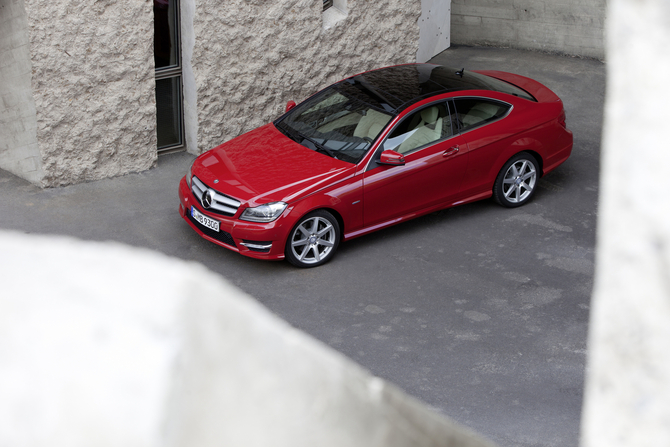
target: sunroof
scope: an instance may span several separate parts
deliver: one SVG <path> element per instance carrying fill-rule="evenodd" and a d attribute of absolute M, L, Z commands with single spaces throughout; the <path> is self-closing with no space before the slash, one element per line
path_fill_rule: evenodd
<path fill-rule="evenodd" d="M 365 73 L 351 78 L 350 82 L 358 83 L 361 87 L 373 92 L 378 96 L 384 97 L 391 108 L 397 111 L 423 98 L 451 91 L 478 89 L 492 90 L 490 86 L 466 72 L 462 76 L 456 73 L 458 69 L 428 64 L 416 64 L 390 67 Z"/>

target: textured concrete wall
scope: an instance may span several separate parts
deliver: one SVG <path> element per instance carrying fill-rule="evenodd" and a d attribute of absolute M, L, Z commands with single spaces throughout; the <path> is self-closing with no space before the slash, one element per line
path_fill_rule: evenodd
<path fill-rule="evenodd" d="M 33 94 L 37 113 L 37 137 L 44 164 L 43 186 L 55 186 L 99 179 L 147 169 L 156 163 L 156 122 L 153 50 L 153 14 L 151 1 L 25 0 L 29 28 Z"/>
<path fill-rule="evenodd" d="M 574 55 L 604 59 L 604 26 L 606 7 L 606 0 L 562 0 L 557 2 L 550 0 L 452 0 L 451 36 L 454 44 L 503 46 L 515 48 L 551 51 Z"/>
<path fill-rule="evenodd" d="M 13 84 L 5 84 L 12 94 L 3 94 L 2 132 L 12 136 L 0 148 L 0 165 L 43 186 L 57 186 L 110 177 L 149 168 L 156 163 L 156 121 L 153 51 L 153 14 L 151 1 L 123 2 L 112 0 L 4 0 L 0 18 L 11 25 L 22 24 L 17 33 L 0 33 L 1 46 L 14 45 L 18 34 L 20 49 L 10 48 L 19 64 L 0 66 L 3 79 L 20 68 Z M 259 0 L 236 0 L 225 2 L 206 0 L 182 0 L 183 26 L 185 123 L 187 149 L 197 154 L 279 116 L 290 98 L 298 101 L 339 78 L 379 66 L 414 61 L 418 45 L 420 0 L 337 1 L 342 11 L 324 23 L 321 2 L 309 0 L 284 0 L 270 3 Z M 22 173 L 10 166 L 22 162 Z M 32 169 L 36 173 L 32 178 L 24 171 Z"/>
<path fill-rule="evenodd" d="M 493 447 L 490 443 L 436 413 L 387 382 L 373 376 L 332 349 L 287 325 L 251 298 L 201 266 L 116 244 L 94 243 L 0 232 L 0 271 L 12 280 L 3 285 L 0 303 L 0 446 L 7 447 L 376 447 Z M 46 266 L 35 282 L 34 267 L 37 258 Z"/>
<path fill-rule="evenodd" d="M 326 30 L 322 23 L 322 2 L 311 0 L 285 0 L 274 2 L 259 0 L 233 0 L 222 2 L 207 0 L 195 0 L 193 66 L 197 91 L 198 129 L 198 149 L 188 148 L 194 152 L 202 152 L 255 127 L 271 121 L 282 113 L 288 99 L 300 101 L 328 84 L 348 75 L 381 66 L 415 61 L 419 37 L 418 18 L 421 12 L 421 0 L 382 0 L 371 2 L 363 0 L 347 0 L 345 18 Z"/>
<path fill-rule="evenodd" d="M 666 134 L 670 113 L 665 105 L 670 104 L 670 87 L 668 83 L 670 68 L 670 3 L 666 0 L 609 0 L 607 32 L 608 75 L 603 144 L 596 275 L 590 327 L 587 383 L 582 434 L 584 447 L 653 447 L 670 445 L 670 193 L 670 175 L 670 145 Z"/>
<path fill-rule="evenodd" d="M 1 0 L 0 5 L 0 167 L 34 183 L 40 184 L 42 176 L 42 161 L 37 138 L 37 127 L 35 103 L 32 95 L 31 80 L 31 68 L 28 23 L 23 0 Z"/>

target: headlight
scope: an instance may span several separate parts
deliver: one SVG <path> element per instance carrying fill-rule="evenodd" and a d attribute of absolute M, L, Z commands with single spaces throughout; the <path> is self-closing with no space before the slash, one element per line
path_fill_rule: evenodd
<path fill-rule="evenodd" d="M 186 176 L 186 180 L 189 187 L 190 188 L 192 187 L 192 183 L 191 185 L 192 179 L 192 172 L 193 162 L 189 168 Z"/>
<path fill-rule="evenodd" d="M 257 222 L 271 222 L 279 217 L 286 208 L 288 203 L 280 202 L 274 202 L 254 207 L 245 209 L 240 218 L 242 220 Z"/>

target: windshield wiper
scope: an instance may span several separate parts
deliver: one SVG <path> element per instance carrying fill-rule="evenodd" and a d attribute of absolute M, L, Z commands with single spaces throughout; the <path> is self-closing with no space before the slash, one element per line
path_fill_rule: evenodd
<path fill-rule="evenodd" d="M 302 144 L 301 140 L 302 141 L 306 140 L 314 145 L 314 150 L 318 152 L 324 153 L 328 155 L 333 158 L 338 159 L 334 152 L 326 147 L 322 144 L 294 129 L 290 126 L 281 122 L 276 125 L 277 129 L 278 128 L 285 134 L 290 138 L 297 142 Z"/>
<path fill-rule="evenodd" d="M 327 147 L 311 138 L 306 136 L 302 133 L 301 136 L 304 140 L 306 140 L 310 142 L 315 146 L 317 151 L 320 152 L 325 153 L 333 158 L 338 159 L 333 151 L 327 148 Z"/>

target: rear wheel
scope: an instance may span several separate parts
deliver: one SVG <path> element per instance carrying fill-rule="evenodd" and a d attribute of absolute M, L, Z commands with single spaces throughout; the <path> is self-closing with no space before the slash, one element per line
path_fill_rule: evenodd
<path fill-rule="evenodd" d="M 316 267 L 329 261 L 334 255 L 340 240 L 340 230 L 338 222 L 332 214 L 324 210 L 318 210 L 304 216 L 292 230 L 286 244 L 285 251 L 285 257 L 292 264 L 300 268 Z"/>
<path fill-rule="evenodd" d="M 507 161 L 499 173 L 494 184 L 493 195 L 495 200 L 501 205 L 507 207 L 517 207 L 523 205 L 528 202 L 535 193 L 539 177 L 539 168 L 538 163 L 534 156 L 526 152 L 523 152 L 516 155 Z"/>

